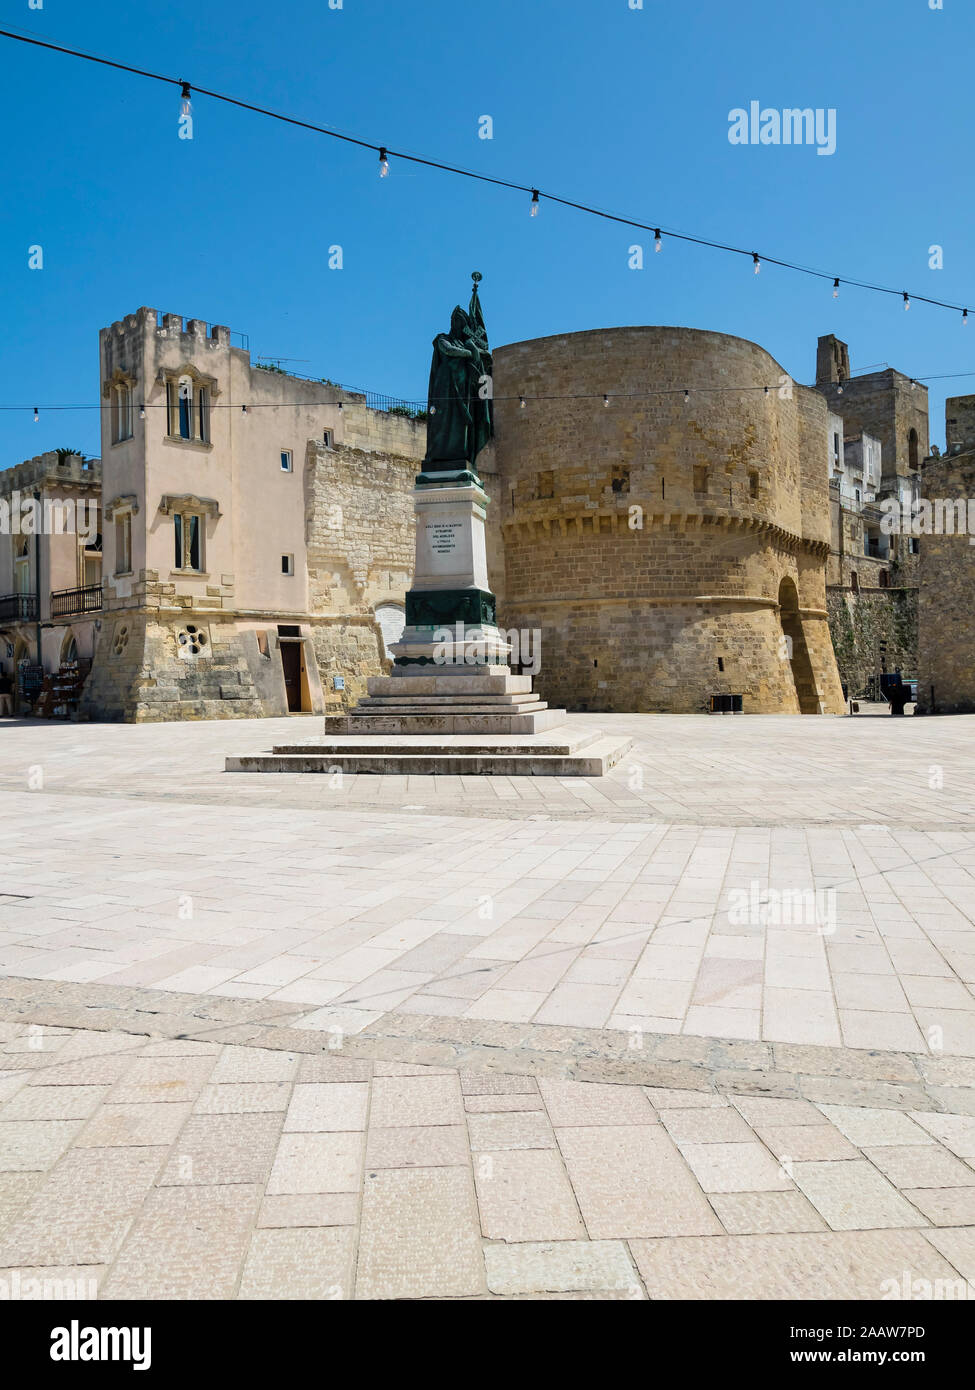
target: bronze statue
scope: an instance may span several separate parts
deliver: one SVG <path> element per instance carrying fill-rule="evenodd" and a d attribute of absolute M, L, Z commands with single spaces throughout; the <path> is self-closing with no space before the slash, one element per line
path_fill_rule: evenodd
<path fill-rule="evenodd" d="M 449 332 L 440 334 L 434 339 L 428 399 L 427 451 L 423 463 L 423 472 L 470 471 L 476 475 L 476 457 L 494 434 L 491 407 L 492 383 L 492 361 L 478 293 L 479 272 L 474 272 L 472 293 L 468 312 L 457 305 L 452 314 Z"/>

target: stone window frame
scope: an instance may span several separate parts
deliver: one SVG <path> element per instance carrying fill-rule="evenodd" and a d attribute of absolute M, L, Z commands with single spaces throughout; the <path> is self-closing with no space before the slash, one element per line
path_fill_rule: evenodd
<path fill-rule="evenodd" d="M 78 587 L 88 587 L 89 581 L 86 580 L 86 570 L 88 562 L 97 559 L 99 574 L 99 583 L 103 579 L 104 539 L 102 529 L 102 519 L 100 515 L 97 522 L 98 529 L 95 536 L 91 542 L 86 542 L 83 535 L 78 536 L 76 567 Z"/>
<path fill-rule="evenodd" d="M 294 470 L 294 462 L 293 451 L 288 448 L 281 448 L 279 452 L 280 454 L 280 471 L 286 473 L 292 473 Z"/>
<path fill-rule="evenodd" d="M 159 510 L 163 516 L 172 517 L 174 525 L 174 564 L 171 573 L 175 576 L 199 578 L 209 578 L 206 565 L 207 543 L 207 521 L 212 518 L 215 522 L 222 515 L 216 499 L 199 497 L 193 494 L 179 495 L 166 494 L 160 499 Z M 199 566 L 195 567 L 188 563 L 192 548 L 192 526 L 186 522 L 197 520 L 198 556 Z M 179 537 L 180 553 L 183 563 L 175 564 L 177 537 Z"/>
<path fill-rule="evenodd" d="M 165 393 L 165 425 L 164 442 L 179 447 L 212 450 L 211 408 L 213 400 L 220 394 L 216 378 L 200 372 L 192 363 L 185 363 L 177 368 L 165 369 L 160 372 L 158 380 Z M 180 408 L 181 399 L 189 401 L 186 424 L 190 433 L 183 435 Z"/>
<path fill-rule="evenodd" d="M 108 401 L 110 442 L 113 447 L 131 440 L 134 436 L 134 389 L 137 383 L 137 377 L 119 369 L 103 384 L 103 397 Z"/>
<path fill-rule="evenodd" d="M 32 547 L 28 536 L 19 537 L 11 535 L 11 541 L 13 556 L 13 585 L 17 594 L 32 594 L 33 588 L 34 558 L 32 554 Z M 27 576 L 26 582 L 22 582 L 21 575 L 25 571 Z"/>
<path fill-rule="evenodd" d="M 113 573 L 116 578 L 133 574 L 132 519 L 139 511 L 138 498 L 132 494 L 118 496 L 103 508 L 103 522 L 115 522 L 115 565 Z M 122 554 L 127 548 L 128 554 L 128 568 L 119 569 L 120 551 L 120 537 Z"/>
<path fill-rule="evenodd" d="M 293 553 L 282 553 L 281 558 L 281 573 L 283 577 L 294 577 L 296 572 L 295 561 L 295 557 Z"/>
<path fill-rule="evenodd" d="M 212 645 L 208 628 L 204 625 L 189 622 L 176 630 L 177 657 L 185 660 L 202 659 L 210 659 L 212 655 Z"/>

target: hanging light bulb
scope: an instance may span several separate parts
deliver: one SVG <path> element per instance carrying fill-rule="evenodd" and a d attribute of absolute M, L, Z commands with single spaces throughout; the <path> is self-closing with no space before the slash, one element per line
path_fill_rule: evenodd
<path fill-rule="evenodd" d="M 530 209 L 530 217 L 537 217 L 539 209 L 539 191 L 533 188 Z"/>
<path fill-rule="evenodd" d="M 754 272 L 756 275 L 760 273 L 761 267 L 761 261 L 758 253 L 753 253 L 753 258 Z"/>
<path fill-rule="evenodd" d="M 963 310 L 962 318 L 962 322 L 963 326 L 967 326 L 968 322 L 968 316 L 969 316 L 967 308 Z"/>
<path fill-rule="evenodd" d="M 767 397 L 769 394 L 769 387 L 766 385 L 764 388 L 764 395 Z"/>
<path fill-rule="evenodd" d="M 242 413 L 246 415 L 248 412 L 248 408 L 246 404 L 245 404 L 241 406 Z"/>
<path fill-rule="evenodd" d="M 143 421 L 146 417 L 146 413 L 144 404 L 140 404 L 139 417 Z"/>
<path fill-rule="evenodd" d="M 519 396 L 519 405 L 521 409 L 525 409 L 527 404 L 525 396 Z"/>
<path fill-rule="evenodd" d="M 843 393 L 843 378 L 841 375 L 838 379 L 837 394 L 842 395 Z"/>
<path fill-rule="evenodd" d="M 610 401 L 608 394 L 603 394 L 603 403 L 604 407 L 609 407 Z"/>
<path fill-rule="evenodd" d="M 910 307 L 910 301 L 909 292 L 903 292 L 904 312 L 909 311 Z"/>
<path fill-rule="evenodd" d="M 184 117 L 192 115 L 191 89 L 190 84 L 186 82 L 181 82 L 180 115 Z"/>
<path fill-rule="evenodd" d="M 840 281 L 838 277 L 834 279 L 832 295 L 833 299 L 838 299 L 839 295 L 839 291 Z"/>
<path fill-rule="evenodd" d="M 683 395 L 683 399 L 685 404 L 689 403 L 690 398 L 689 391 L 685 388 Z"/>
<path fill-rule="evenodd" d="M 389 163 L 386 147 L 381 147 L 379 151 L 379 171 L 381 179 L 387 177 L 389 173 Z"/>
<path fill-rule="evenodd" d="M 662 251 L 662 242 L 660 229 L 656 229 L 654 233 L 654 250 L 657 254 Z"/>
<path fill-rule="evenodd" d="M 34 423 L 39 423 L 39 410 L 35 405 L 33 413 L 33 417 Z"/>

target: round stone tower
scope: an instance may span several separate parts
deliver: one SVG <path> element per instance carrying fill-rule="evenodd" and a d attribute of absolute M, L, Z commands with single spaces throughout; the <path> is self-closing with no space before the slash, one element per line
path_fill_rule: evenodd
<path fill-rule="evenodd" d="M 495 350 L 494 362 L 497 475 L 490 490 L 500 512 L 505 572 L 499 621 L 507 628 L 539 632 L 537 687 L 545 699 L 578 710 L 691 712 L 738 707 L 745 713 L 840 713 L 845 707 L 827 626 L 824 571 L 829 548 L 829 446 L 826 402 L 818 392 L 795 384 L 763 348 L 737 337 L 683 328 L 635 327 L 589 331 L 516 343 Z"/>

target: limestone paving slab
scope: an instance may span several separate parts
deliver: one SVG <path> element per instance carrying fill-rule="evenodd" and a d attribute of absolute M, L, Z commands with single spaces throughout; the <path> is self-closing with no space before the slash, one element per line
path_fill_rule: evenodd
<path fill-rule="evenodd" d="M 513 1294 L 543 1291 L 561 1293 L 618 1290 L 637 1300 L 645 1295 L 622 1241 L 596 1240 L 586 1242 L 566 1240 L 555 1243 L 532 1242 L 516 1245 L 490 1244 L 483 1249 L 488 1287 L 497 1294 Z"/>
<path fill-rule="evenodd" d="M 824 1299 L 876 1300 L 895 1292 L 901 1285 L 902 1271 L 909 1270 L 914 1277 L 958 1281 L 954 1267 L 934 1249 L 922 1235 L 898 1231 L 861 1231 L 853 1233 L 807 1233 L 729 1236 L 706 1239 L 632 1241 L 630 1247 L 651 1299 L 819 1300 Z"/>
<path fill-rule="evenodd" d="M 355 1297 L 365 1299 L 463 1297 L 481 1292 L 485 1286 L 484 1268 L 476 1222 L 476 1207 L 471 1173 L 465 1169 L 450 1167 L 421 1169 L 390 1169 L 367 1173 L 363 1193 Z"/>

